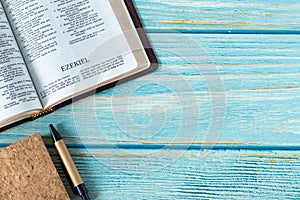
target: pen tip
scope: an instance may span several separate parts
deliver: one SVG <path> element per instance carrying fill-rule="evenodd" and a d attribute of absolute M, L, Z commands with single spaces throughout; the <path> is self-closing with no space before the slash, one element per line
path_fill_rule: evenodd
<path fill-rule="evenodd" d="M 84 183 L 81 184 L 77 186 L 76 187 L 78 194 L 81 196 L 82 200 L 90 200 L 87 189 Z"/>
<path fill-rule="evenodd" d="M 52 138 L 54 142 L 56 142 L 62 139 L 62 138 L 58 132 L 53 125 L 54 124 L 50 124 L 49 127 Z"/>

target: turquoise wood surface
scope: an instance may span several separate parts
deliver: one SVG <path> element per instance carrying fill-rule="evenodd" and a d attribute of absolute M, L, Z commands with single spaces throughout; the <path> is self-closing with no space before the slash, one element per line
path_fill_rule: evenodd
<path fill-rule="evenodd" d="M 300 153 L 300 100 L 300 2 L 295 0 L 285 1 L 274 0 L 263 2 L 259 1 L 219 0 L 210 1 L 200 0 L 159 0 L 134 0 L 161 64 L 156 72 L 95 95 L 58 110 L 47 116 L 0 133 L 0 148 L 8 145 L 36 132 L 41 133 L 62 178 L 73 199 L 79 199 L 74 196 L 61 168 L 57 154 L 54 150 L 47 127 L 52 122 L 62 132 L 93 199 L 299 199 Z"/>
<path fill-rule="evenodd" d="M 300 16 L 299 9 L 299 0 L 293 0 L 284 1 L 276 0 L 263 1 L 253 0 L 212 0 L 181 0 L 177 1 L 169 0 L 150 0 L 146 1 L 142 0 L 135 0 L 135 1 L 148 29 L 159 30 L 178 30 L 186 32 L 190 31 L 194 32 L 211 30 L 216 31 L 231 31 L 229 30 L 237 31 L 242 30 L 246 32 L 251 31 L 257 32 L 258 31 L 264 32 L 268 31 L 293 32 L 300 30 L 300 26 L 299 22 Z"/>

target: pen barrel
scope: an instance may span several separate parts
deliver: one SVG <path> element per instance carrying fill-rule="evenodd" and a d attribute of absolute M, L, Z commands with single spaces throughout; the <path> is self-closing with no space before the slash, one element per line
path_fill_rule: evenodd
<path fill-rule="evenodd" d="M 54 143 L 56 148 L 63 163 L 71 179 L 74 186 L 75 187 L 83 183 L 83 182 L 79 173 L 68 150 L 63 140 L 61 140 L 59 141 Z"/>

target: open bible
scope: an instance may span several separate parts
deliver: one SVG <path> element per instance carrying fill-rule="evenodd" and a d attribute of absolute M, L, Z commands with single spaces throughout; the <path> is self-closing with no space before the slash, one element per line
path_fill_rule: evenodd
<path fill-rule="evenodd" d="M 53 111 L 71 102 L 74 97 L 79 98 L 88 95 L 94 91 L 99 91 L 116 85 L 119 81 L 123 82 L 150 72 L 158 68 L 157 60 L 146 36 L 131 0 L 51 0 L 47 1 L 39 0 L 0 0 L 0 122 L 0 131 L 22 122 L 33 119 Z"/>

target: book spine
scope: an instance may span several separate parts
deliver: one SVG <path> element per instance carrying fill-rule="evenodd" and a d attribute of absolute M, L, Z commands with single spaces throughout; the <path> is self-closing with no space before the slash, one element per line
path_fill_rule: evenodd
<path fill-rule="evenodd" d="M 49 109 L 42 110 L 42 111 L 31 116 L 33 118 L 31 119 L 36 119 L 42 116 L 50 113 L 54 111 L 54 109 L 52 108 L 47 108 Z"/>

